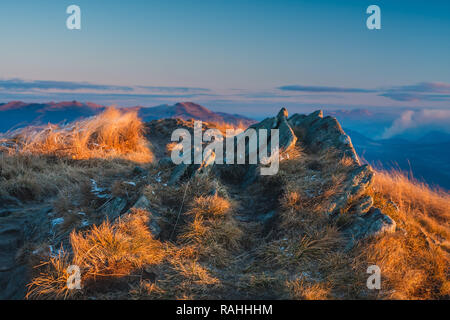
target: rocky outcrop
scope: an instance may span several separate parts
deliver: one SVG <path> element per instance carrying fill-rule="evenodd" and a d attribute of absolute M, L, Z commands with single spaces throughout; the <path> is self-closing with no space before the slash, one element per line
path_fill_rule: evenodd
<path fill-rule="evenodd" d="M 150 202 L 146 196 L 142 195 L 137 201 L 125 214 L 125 215 L 129 214 L 133 214 L 134 210 L 145 210 L 149 212 L 149 219 L 148 226 L 150 231 L 155 239 L 159 238 L 162 232 L 162 228 L 163 216 L 156 211 L 151 208 Z"/>
<path fill-rule="evenodd" d="M 372 207 L 368 212 L 360 216 L 355 217 L 354 221 L 344 230 L 344 234 L 348 237 L 347 249 L 351 248 L 360 240 L 379 235 L 384 233 L 388 233 L 395 232 L 396 228 L 396 223 L 388 216 L 382 213 L 380 209 Z"/>
<path fill-rule="evenodd" d="M 341 155 L 349 157 L 359 164 L 358 157 L 349 137 L 343 130 L 336 118 L 328 116 L 323 118 L 323 112 L 319 110 L 307 115 L 295 114 L 289 118 L 288 122 L 292 128 L 298 127 L 303 133 L 302 140 L 304 144 L 314 150 L 327 149 L 332 148 L 340 152 Z"/>
<path fill-rule="evenodd" d="M 280 161 L 289 158 L 289 152 L 299 142 L 306 151 L 313 154 L 325 154 L 329 152 L 335 155 L 336 161 L 344 160 L 348 169 L 345 179 L 340 186 L 336 196 L 329 200 L 325 212 L 332 219 L 336 218 L 343 211 L 355 217 L 353 225 L 344 231 L 352 239 L 350 247 L 357 241 L 381 232 L 395 230 L 395 222 L 379 210 L 373 207 L 373 200 L 366 192 L 372 181 L 374 172 L 368 164 L 361 164 L 350 138 L 343 130 L 336 118 L 328 116 L 324 117 L 321 109 L 308 115 L 294 114 L 289 119 L 287 110 L 283 107 L 275 117 L 268 118 L 251 126 L 235 138 L 238 139 L 246 134 L 251 135 L 250 129 L 254 129 L 259 147 L 267 148 L 267 153 L 270 154 L 270 137 L 271 129 L 279 129 L 279 143 Z M 196 174 L 202 168 L 214 166 L 213 161 L 199 165 L 193 165 L 179 164 L 172 172 L 169 184 L 176 184 L 187 172 L 191 172 L 191 176 Z M 257 180 L 260 173 L 260 164 L 247 164 L 231 168 L 238 171 L 243 169 L 241 185 L 244 189 Z M 267 144 L 260 144 L 259 129 L 266 129 L 268 134 Z M 246 146 L 246 158 L 251 151 L 247 141 Z"/>
<path fill-rule="evenodd" d="M 27 264 L 29 255 L 33 252 L 27 252 L 26 248 L 31 244 L 40 243 L 47 238 L 50 232 L 48 214 L 51 210 L 51 206 L 39 206 L 23 207 L 15 209 L 10 209 L 10 214 L 4 213 L 0 220 L 0 300 L 7 299 L 23 299 L 26 293 L 26 285 L 29 281 L 29 269 Z"/>

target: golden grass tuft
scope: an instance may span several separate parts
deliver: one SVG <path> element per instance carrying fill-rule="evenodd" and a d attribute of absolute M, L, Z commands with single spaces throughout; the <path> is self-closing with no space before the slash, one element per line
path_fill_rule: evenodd
<path fill-rule="evenodd" d="M 67 266 L 76 265 L 80 268 L 83 287 L 92 288 L 98 280 L 118 278 L 129 275 L 145 266 L 161 264 L 165 256 L 165 248 L 159 240 L 154 240 L 148 228 L 149 213 L 144 210 L 134 210 L 133 212 L 115 223 L 105 222 L 99 226 L 95 226 L 86 232 L 79 232 L 73 231 L 70 236 L 70 241 L 73 251 L 71 260 L 65 251 L 36 267 L 39 272 L 28 286 L 27 299 L 60 299 L 71 298 L 77 293 L 81 294 L 78 290 L 69 291 L 66 286 L 67 276 Z"/>
<path fill-rule="evenodd" d="M 153 156 L 143 135 L 143 124 L 136 111 L 125 111 L 110 107 L 102 113 L 96 116 L 61 126 L 50 124 L 44 127 L 28 127 L 11 132 L 4 138 L 14 143 L 15 148 L 10 148 L 9 152 L 15 153 L 55 155 L 67 157 L 74 159 L 90 159 L 94 158 L 107 159 L 119 158 L 142 163 L 151 162 Z"/>
<path fill-rule="evenodd" d="M 122 276 L 130 274 L 130 272 L 136 269 L 141 268 L 145 265 L 160 263 L 164 255 L 163 248 L 160 242 L 153 239 L 147 225 L 149 218 L 149 213 L 144 210 L 134 210 L 132 214 L 120 220 L 116 223 L 112 224 L 106 221 L 99 226 L 95 226 L 86 233 L 72 232 L 70 239 L 73 250 L 74 256 L 73 262 L 86 270 L 85 273 L 87 277 L 110 276 Z"/>
<path fill-rule="evenodd" d="M 68 274 L 67 270 L 70 265 L 70 261 L 68 253 L 61 249 L 57 255 L 52 257 L 47 261 L 36 266 L 35 269 L 40 270 L 39 274 L 33 278 L 31 282 L 28 285 L 28 291 L 26 295 L 26 299 L 64 299 L 71 298 L 76 294 L 76 290 L 70 290 L 67 285 L 67 282 L 70 275 Z"/>
<path fill-rule="evenodd" d="M 448 291 L 450 275 L 449 237 L 450 233 L 449 217 L 450 199 L 449 194 L 441 190 L 434 190 L 425 184 L 409 178 L 406 174 L 398 171 L 377 171 L 374 177 L 372 194 L 376 205 L 389 215 L 397 222 L 398 233 L 387 235 L 369 244 L 364 255 L 371 263 L 376 264 L 380 267 L 387 283 L 387 287 L 393 289 L 384 291 L 385 297 L 393 299 L 436 299 L 449 297 Z"/>
<path fill-rule="evenodd" d="M 190 209 L 186 213 L 188 221 L 184 227 L 184 232 L 179 236 L 183 243 L 193 244 L 201 256 L 210 258 L 212 262 L 218 265 L 224 265 L 229 257 L 230 252 L 236 249 L 240 246 L 240 240 L 242 236 L 242 231 L 230 214 L 231 205 L 229 201 L 217 195 L 213 196 L 203 196 L 195 198 L 190 205 Z"/>
<path fill-rule="evenodd" d="M 316 283 L 312 284 L 303 280 L 297 279 L 295 280 L 286 282 L 286 285 L 289 290 L 289 294 L 291 299 L 298 300 L 324 300 L 328 299 L 330 293 L 330 289 L 326 285 L 322 283 Z"/>

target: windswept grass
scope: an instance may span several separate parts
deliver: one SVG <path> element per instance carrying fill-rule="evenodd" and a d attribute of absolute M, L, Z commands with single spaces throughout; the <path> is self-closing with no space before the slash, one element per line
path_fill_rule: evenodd
<path fill-rule="evenodd" d="M 81 269 L 82 282 L 86 290 L 92 290 L 98 280 L 119 278 L 128 275 L 145 266 L 160 264 L 165 256 L 165 248 L 161 242 L 153 238 L 148 228 L 149 213 L 143 210 L 137 210 L 115 223 L 105 222 L 99 226 L 95 226 L 86 232 L 72 232 L 70 239 L 73 252 L 70 259 L 68 254 L 63 252 L 36 267 L 37 274 L 28 286 L 29 290 L 27 295 L 29 299 L 38 298 L 57 299 L 73 297 L 77 290 L 70 291 L 67 287 L 67 269 L 69 265 L 76 265 Z"/>
<path fill-rule="evenodd" d="M 391 290 L 383 291 L 383 297 L 394 299 L 434 299 L 450 297 L 450 241 L 450 195 L 442 190 L 434 190 L 425 184 L 409 178 L 406 174 L 398 171 L 378 171 L 374 177 L 373 194 L 375 205 L 379 207 L 397 222 L 398 233 L 387 235 L 369 244 L 363 255 L 371 262 L 379 266 L 386 281 L 386 287 Z"/>
<path fill-rule="evenodd" d="M 143 124 L 136 111 L 124 111 L 113 108 L 109 108 L 97 116 L 60 126 L 54 124 L 38 127 L 31 126 L 8 133 L 2 139 L 9 147 L 9 153 L 15 153 L 41 155 L 54 155 L 76 159 L 90 159 L 94 158 L 109 159 L 119 158 L 143 163 L 152 161 L 153 156 L 143 135 Z"/>

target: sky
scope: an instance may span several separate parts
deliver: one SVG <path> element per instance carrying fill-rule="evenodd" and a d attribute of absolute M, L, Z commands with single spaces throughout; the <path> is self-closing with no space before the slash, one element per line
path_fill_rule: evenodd
<path fill-rule="evenodd" d="M 389 110 L 420 109 L 450 109 L 450 1 L 362 0 L 337 1 L 325 0 L 306 1 L 224 0 L 207 1 L 167 0 L 158 1 L 118 0 L 29 0 L 23 1 L 1 0 L 0 5 L 0 103 L 15 100 L 42 102 L 76 100 L 123 106 L 152 106 L 181 101 L 198 102 L 213 110 L 254 116 L 272 113 L 283 106 L 297 110 L 324 108 L 365 108 Z M 69 30 L 66 26 L 66 8 L 73 3 L 81 8 L 81 30 Z M 377 4 L 381 10 L 381 30 L 369 30 L 366 26 L 367 6 Z"/>

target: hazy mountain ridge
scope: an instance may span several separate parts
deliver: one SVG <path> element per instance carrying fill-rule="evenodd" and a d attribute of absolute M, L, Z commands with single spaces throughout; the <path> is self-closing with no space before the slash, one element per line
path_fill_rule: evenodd
<path fill-rule="evenodd" d="M 399 168 L 408 172 L 412 171 L 415 177 L 421 180 L 425 180 L 428 184 L 437 185 L 450 190 L 450 139 L 446 140 L 449 136 L 444 133 L 435 133 L 430 135 L 426 135 L 422 138 L 416 141 L 411 141 L 400 138 L 394 138 L 383 140 L 373 140 L 356 131 L 346 128 L 345 130 L 349 135 L 358 154 L 368 162 L 377 166 L 382 165 L 385 169 L 394 168 Z"/>
<path fill-rule="evenodd" d="M 12 102 L 0 104 L 0 132 L 4 132 L 14 128 L 37 124 L 68 122 L 96 115 L 102 112 L 107 107 L 91 103 L 82 103 L 77 101 L 53 103 L 26 103 L 19 101 Z M 227 123 L 235 125 L 240 124 L 247 126 L 255 122 L 255 121 L 241 115 L 231 114 L 220 112 L 214 112 L 198 104 L 190 102 L 181 102 L 172 106 L 164 105 L 153 107 L 146 107 L 138 106 L 130 108 L 137 110 L 140 116 L 144 121 L 148 121 L 165 118 L 178 118 L 187 120 L 191 118 L 208 122 Z"/>

